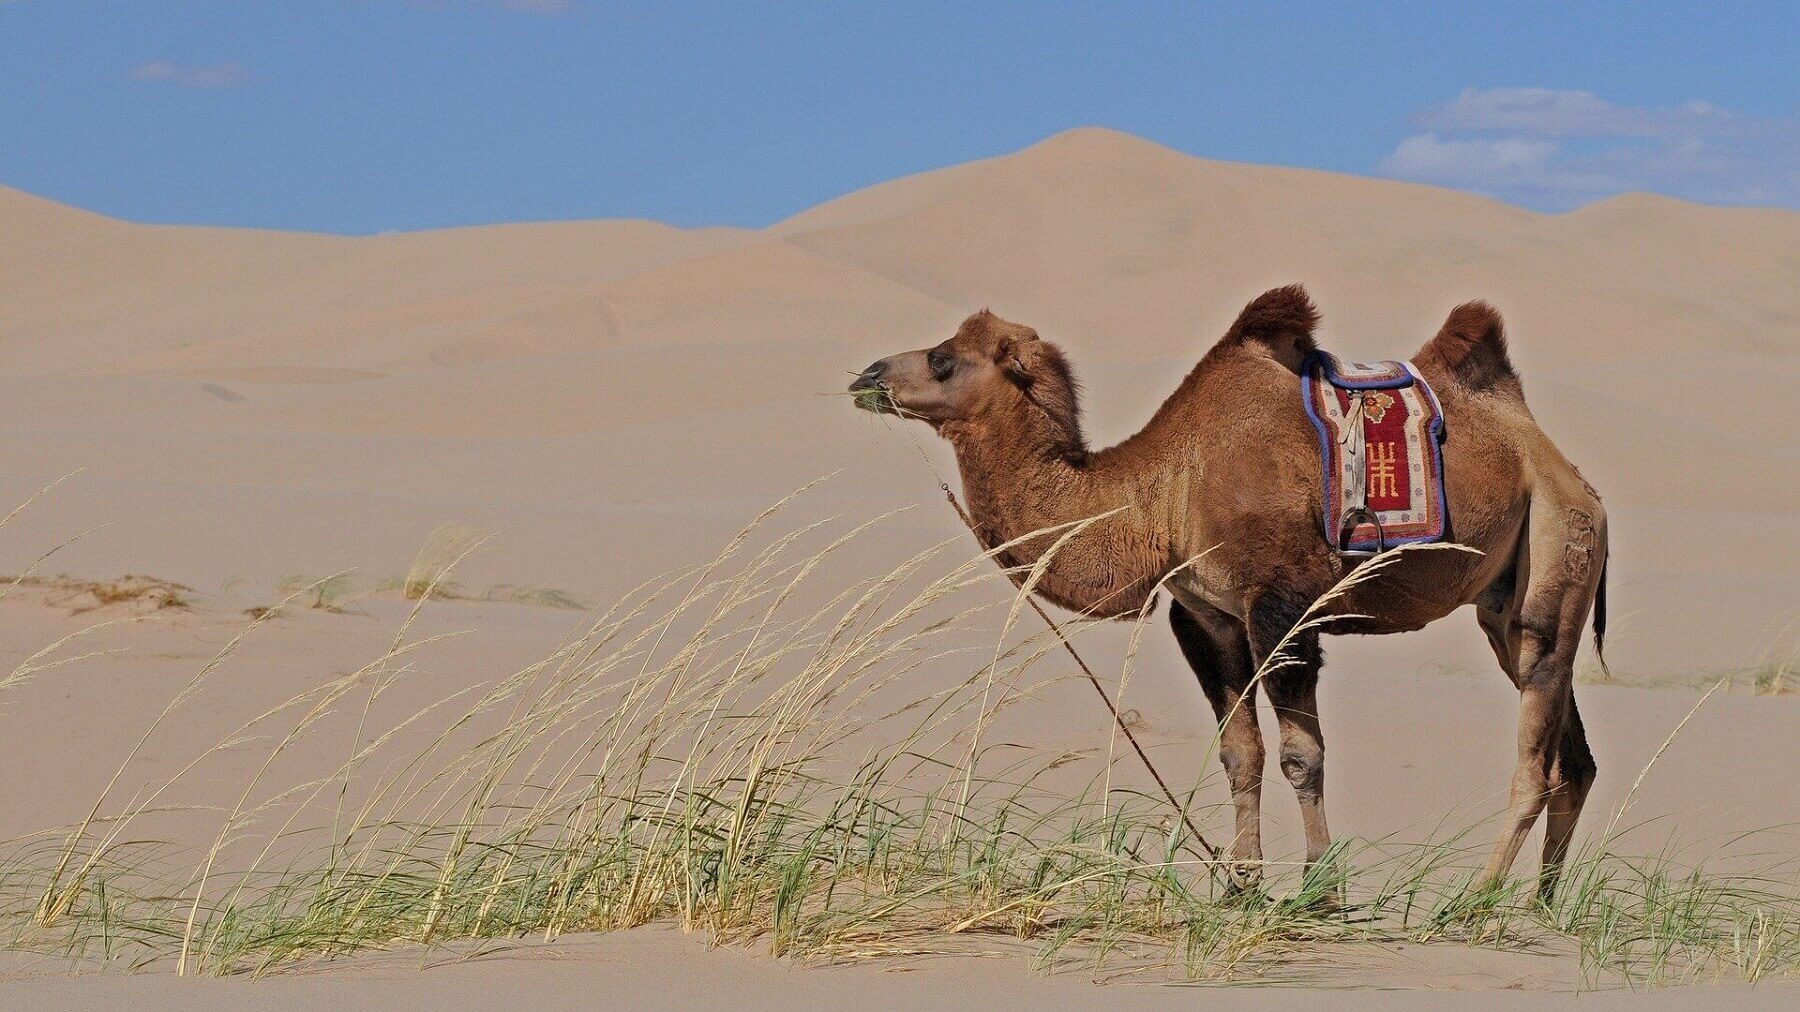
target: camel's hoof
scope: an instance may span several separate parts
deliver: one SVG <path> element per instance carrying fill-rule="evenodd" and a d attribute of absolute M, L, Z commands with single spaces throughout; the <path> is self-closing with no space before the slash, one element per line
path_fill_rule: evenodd
<path fill-rule="evenodd" d="M 1537 883 L 1536 894 L 1537 902 L 1545 908 L 1553 908 L 1556 895 L 1560 882 L 1560 870 L 1542 873 Z"/>
<path fill-rule="evenodd" d="M 1328 917 L 1340 914 L 1345 910 L 1346 904 L 1340 889 L 1335 888 L 1308 895 L 1303 893 L 1292 898 L 1296 911 L 1322 917 Z"/>
<path fill-rule="evenodd" d="M 1340 862 L 1322 857 L 1309 857 L 1307 866 L 1299 887 L 1287 902 L 1295 911 L 1316 915 L 1335 915 L 1345 908 L 1345 870 Z"/>
<path fill-rule="evenodd" d="M 1262 868 L 1260 862 L 1242 861 L 1235 861 L 1225 866 L 1225 898 L 1229 900 L 1246 900 L 1264 897 Z"/>

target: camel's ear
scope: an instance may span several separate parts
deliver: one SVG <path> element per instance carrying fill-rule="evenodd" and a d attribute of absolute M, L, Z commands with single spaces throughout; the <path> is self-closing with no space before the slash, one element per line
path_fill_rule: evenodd
<path fill-rule="evenodd" d="M 1036 334 L 1029 332 L 1023 335 L 1006 337 L 1002 340 L 996 353 L 996 362 L 1008 376 L 1016 382 L 1028 387 L 1034 382 L 1034 378 L 1042 374 L 1041 369 L 1050 357 L 1056 355 L 1055 349 L 1038 338 Z"/>
<path fill-rule="evenodd" d="M 1041 340 L 1033 333 L 1028 332 L 1022 335 L 1006 337 L 1000 344 L 996 357 L 997 364 L 1025 393 L 1028 400 L 1037 405 L 1062 429 L 1067 457 L 1072 461 L 1082 459 L 1087 453 L 1080 422 L 1079 384 L 1067 359 L 1056 345 Z"/>
<path fill-rule="evenodd" d="M 1260 351 L 1297 372 L 1306 358 L 1316 347 L 1312 334 L 1320 315 L 1302 286 L 1295 284 L 1265 292 L 1247 305 L 1219 343 L 1223 345 L 1241 345 Z"/>

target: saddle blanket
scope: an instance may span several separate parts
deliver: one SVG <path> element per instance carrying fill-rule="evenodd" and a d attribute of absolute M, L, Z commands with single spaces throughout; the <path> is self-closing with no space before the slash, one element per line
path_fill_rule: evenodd
<path fill-rule="evenodd" d="M 1441 541 L 1447 536 L 1448 520 L 1442 466 L 1443 419 L 1435 394 L 1410 362 L 1390 361 L 1370 363 L 1343 362 L 1324 352 L 1313 352 L 1302 369 L 1302 399 L 1318 435 L 1322 461 L 1324 534 L 1341 554 L 1367 555 L 1398 545 Z"/>

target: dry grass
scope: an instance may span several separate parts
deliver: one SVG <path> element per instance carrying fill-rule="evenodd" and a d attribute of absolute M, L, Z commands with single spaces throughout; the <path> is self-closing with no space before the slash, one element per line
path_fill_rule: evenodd
<path fill-rule="evenodd" d="M 352 602 L 367 594 L 355 592 L 350 572 L 344 572 L 321 578 L 314 578 L 300 575 L 290 576 L 278 582 L 276 588 L 282 595 L 298 595 L 298 602 L 308 608 L 341 614 Z"/>
<path fill-rule="evenodd" d="M 546 586 L 502 583 L 476 593 L 449 578 L 458 563 L 484 545 L 491 536 L 477 528 L 452 522 L 437 526 L 424 541 L 405 575 L 359 588 L 349 571 L 322 578 L 299 575 L 291 576 L 277 583 L 277 592 L 288 595 L 298 594 L 303 606 L 340 614 L 356 602 L 372 595 L 398 591 L 408 600 L 474 600 L 506 602 L 539 607 L 586 611 L 591 606 L 574 593 Z"/>
<path fill-rule="evenodd" d="M 295 605 L 338 614 L 351 610 L 355 604 L 373 596 L 398 592 L 415 601 L 427 596 L 433 601 L 487 601 L 575 611 L 588 611 L 592 606 L 572 592 L 548 586 L 501 583 L 476 592 L 444 577 L 407 592 L 409 576 L 382 580 L 359 587 L 351 573 L 341 573 L 323 578 L 300 575 L 289 576 L 276 584 L 277 593 L 296 596 Z"/>
<path fill-rule="evenodd" d="M 1011 627 L 1021 604 L 987 557 L 956 560 L 960 538 L 930 547 L 885 573 L 837 581 L 835 563 L 869 525 L 840 532 L 821 522 L 774 533 L 771 509 L 707 563 L 643 587 L 594 614 L 538 662 L 423 711 L 382 723 L 379 702 L 435 644 L 411 629 L 456 562 L 415 566 L 418 603 L 385 654 L 257 716 L 171 777 L 136 783 L 133 760 L 174 710 L 190 702 L 266 617 L 259 617 L 197 672 L 132 749 L 83 822 L 60 840 L 17 842 L 0 855 L 0 928 L 11 947 L 130 967 L 167 965 L 185 973 L 254 973 L 371 948 L 614 929 L 667 919 L 725 942 L 759 942 L 775 955 L 838 961 L 953 949 L 985 934 L 1030 939 L 1043 960 L 1154 964 L 1195 980 L 1258 980 L 1290 974 L 1297 956 L 1326 966 L 1339 944 L 1401 941 L 1530 947 L 1568 952 L 1595 982 L 1667 982 L 1726 976 L 1753 980 L 1800 973 L 1800 908 L 1790 863 L 1732 876 L 1614 852 L 1612 829 L 1570 863 L 1554 901 L 1540 904 L 1530 882 L 1475 886 L 1481 851 L 1456 833 L 1414 841 L 1344 841 L 1311 873 L 1275 865 L 1266 892 L 1228 897 L 1192 849 L 1181 818 L 1114 769 L 1102 742 L 1077 755 L 991 738 L 1002 713 L 1062 675 L 1037 670 L 1057 641 Z M 262 751 L 197 855 L 143 843 L 179 780 L 224 750 Z M 349 719 L 352 745 L 335 768 L 296 783 L 279 775 L 298 742 Z M 474 542 L 454 536 L 431 557 L 464 556 Z M 1380 562 L 1351 579 L 1380 579 Z M 1202 824 L 1229 816 L 1203 808 Z"/>
<path fill-rule="evenodd" d="M 479 529 L 455 523 L 445 523 L 433 530 L 421 547 L 401 584 L 402 591 L 408 600 L 421 600 L 433 593 L 449 595 L 452 587 L 447 576 L 458 562 L 486 541 L 489 535 Z"/>
<path fill-rule="evenodd" d="M 152 610 L 185 609 L 191 606 L 193 589 L 181 584 L 153 577 L 128 574 L 115 580 L 103 581 L 85 580 L 68 576 L 46 577 L 38 575 L 38 571 L 48 559 L 92 532 L 84 532 L 57 544 L 37 557 L 29 567 L 14 576 L 0 576 L 0 601 L 22 585 L 50 591 L 49 604 L 69 608 L 71 614 L 80 614 L 117 605 L 131 605 Z M 59 478 L 32 495 L 0 519 L 0 529 L 5 528 L 25 510 L 80 471 Z"/>
<path fill-rule="evenodd" d="M 1778 660 L 1767 660 L 1739 674 L 1748 680 L 1754 693 L 1758 695 L 1786 695 L 1800 690 L 1800 658 L 1791 657 Z"/>
<path fill-rule="evenodd" d="M 16 587 L 32 587 L 46 592 L 45 601 L 52 606 L 66 608 L 71 615 L 85 614 L 116 606 L 125 606 L 138 611 L 153 611 L 191 608 L 194 592 L 192 588 L 176 582 L 148 576 L 129 574 L 111 580 L 91 580 L 64 576 L 48 577 L 25 575 L 10 577 L 0 576 L 0 582 L 9 590 Z"/>

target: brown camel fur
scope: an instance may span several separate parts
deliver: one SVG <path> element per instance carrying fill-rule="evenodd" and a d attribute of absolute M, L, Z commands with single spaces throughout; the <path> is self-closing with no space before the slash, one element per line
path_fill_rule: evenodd
<path fill-rule="evenodd" d="M 976 534 L 991 547 L 1044 529 L 1111 512 L 1055 554 L 1037 588 L 1042 597 L 1079 613 L 1134 616 L 1167 575 L 1173 630 L 1221 723 L 1219 752 L 1235 805 L 1234 871 L 1243 885 L 1260 877 L 1260 794 L 1264 757 L 1252 675 L 1307 609 L 1360 561 L 1334 552 L 1322 531 L 1319 447 L 1301 403 L 1299 369 L 1312 348 L 1317 314 L 1302 287 L 1292 285 L 1257 297 L 1137 434 L 1110 448 L 1090 451 L 1082 434 L 1076 381 L 1062 352 L 1029 329 L 982 310 L 934 348 L 899 354 L 872 364 L 851 387 L 862 407 L 926 420 L 955 450 Z M 1491 307 L 1475 301 L 1458 307 L 1412 360 L 1437 393 L 1447 426 L 1445 481 L 1454 541 L 1481 552 L 1411 552 L 1324 612 L 1346 616 L 1324 632 L 1383 633 L 1415 630 L 1470 603 L 1520 698 L 1517 759 L 1505 825 L 1487 865 L 1489 880 L 1503 879 L 1541 810 L 1548 809 L 1540 889 L 1551 891 L 1595 771 L 1572 691 L 1572 662 L 1591 606 L 1598 639 L 1603 633 L 1607 525 L 1598 496 L 1535 423 L 1508 357 L 1500 317 Z M 1315 632 L 1295 637 L 1287 664 L 1273 665 L 1262 679 L 1280 726 L 1280 765 L 1299 798 L 1309 863 L 1330 844 L 1324 809 L 1324 746 L 1314 690 L 1322 657 Z M 1029 565 L 1054 541 L 1046 536 L 1009 551 L 1004 562 Z"/>

